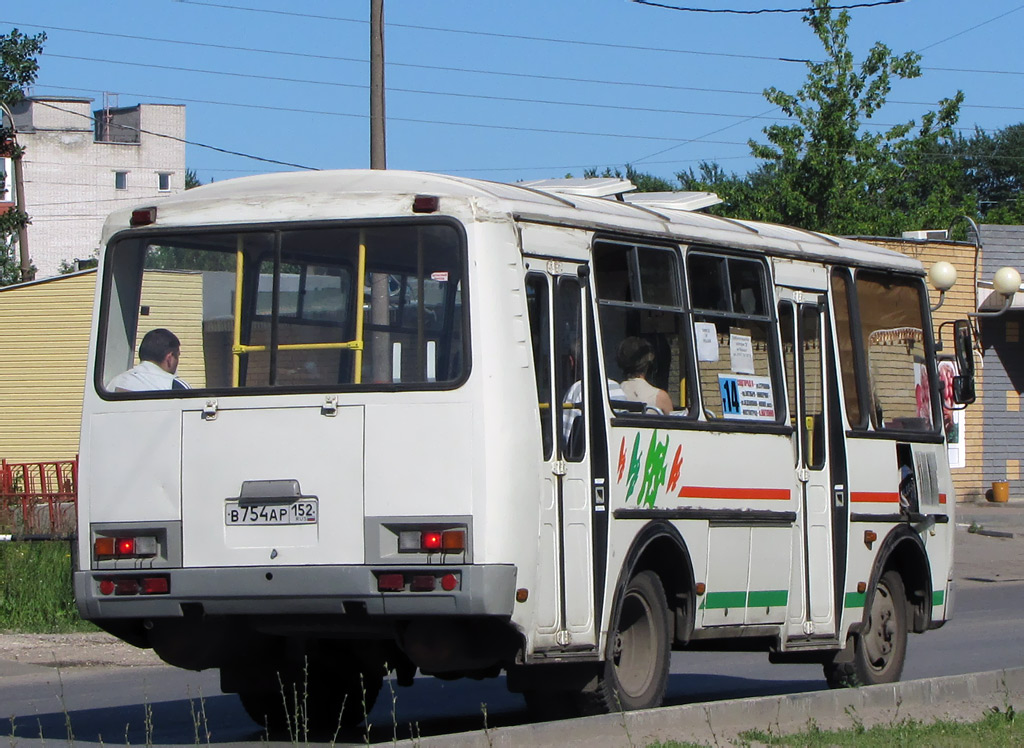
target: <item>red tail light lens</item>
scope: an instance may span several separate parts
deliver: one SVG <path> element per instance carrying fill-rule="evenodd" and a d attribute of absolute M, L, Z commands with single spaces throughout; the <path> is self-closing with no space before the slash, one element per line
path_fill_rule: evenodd
<path fill-rule="evenodd" d="M 135 579 L 120 579 L 115 581 L 115 595 L 135 595 L 139 593 L 140 587 L 139 581 Z"/>
<path fill-rule="evenodd" d="M 434 551 L 442 549 L 442 532 L 430 532 L 424 532 L 421 537 L 422 549 L 429 551 Z"/>
<path fill-rule="evenodd" d="M 135 554 L 135 538 L 116 538 L 116 555 L 124 557 L 127 556 L 131 556 Z"/>
<path fill-rule="evenodd" d="M 417 592 L 428 591 L 434 591 L 436 584 L 436 578 L 432 575 L 417 575 L 412 578 L 410 586 L 411 591 Z"/>
<path fill-rule="evenodd" d="M 378 591 L 384 592 L 387 591 L 400 591 L 404 590 L 405 584 L 403 574 L 396 573 L 390 574 L 380 574 L 378 577 Z"/>
<path fill-rule="evenodd" d="M 146 577 L 141 580 L 141 585 L 140 594 L 146 595 L 161 594 L 169 594 L 169 578 L 164 576 L 158 577 Z"/>

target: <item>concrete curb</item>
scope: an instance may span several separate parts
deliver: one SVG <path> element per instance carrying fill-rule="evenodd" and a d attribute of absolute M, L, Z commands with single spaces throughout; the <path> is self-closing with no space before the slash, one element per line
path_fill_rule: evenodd
<path fill-rule="evenodd" d="M 979 719 L 987 708 L 1012 706 L 1019 711 L 1024 705 L 1024 667 L 981 673 L 941 677 L 876 686 L 685 705 L 657 709 L 517 726 L 402 741 L 396 745 L 430 748 L 484 748 L 531 745 L 560 746 L 579 744 L 604 747 L 643 746 L 656 741 L 687 741 L 718 745 L 751 728 L 779 734 L 801 731 L 812 723 L 823 729 L 848 728 L 859 722 L 867 727 L 911 719 L 928 722 L 938 718 L 969 720 Z"/>

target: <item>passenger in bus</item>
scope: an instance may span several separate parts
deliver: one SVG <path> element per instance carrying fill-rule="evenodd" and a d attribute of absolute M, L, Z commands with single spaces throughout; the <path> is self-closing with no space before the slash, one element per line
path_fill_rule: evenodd
<path fill-rule="evenodd" d="M 140 363 L 131 369 L 116 376 L 108 385 L 108 389 L 119 392 L 191 389 L 187 383 L 175 376 L 180 357 L 180 342 L 177 336 L 167 329 L 159 328 L 148 331 L 143 338 L 139 348 Z"/>
<path fill-rule="evenodd" d="M 653 385 L 648 380 L 654 376 L 656 360 L 654 349 L 650 342 L 643 338 L 632 336 L 624 339 L 619 346 L 616 358 L 623 375 L 621 387 L 628 400 L 643 402 L 647 411 L 667 415 L 673 411 L 673 404 L 667 392 Z"/>

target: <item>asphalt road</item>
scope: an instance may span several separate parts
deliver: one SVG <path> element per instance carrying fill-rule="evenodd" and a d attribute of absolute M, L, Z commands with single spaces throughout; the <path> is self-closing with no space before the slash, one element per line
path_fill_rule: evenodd
<path fill-rule="evenodd" d="M 0 661 L 0 736 L 12 736 L 20 746 L 73 739 L 78 744 L 192 745 L 266 740 L 264 732 L 247 717 L 235 696 L 220 694 L 217 673 L 191 673 L 164 666 L 57 668 Z M 1024 666 L 1024 573 L 999 561 L 1004 557 L 1017 562 L 1023 542 L 968 536 L 958 532 L 958 566 L 959 588 L 955 619 L 942 629 L 911 637 L 903 680 Z M 369 718 L 372 742 L 389 742 L 396 736 L 435 735 L 525 722 L 529 720 L 522 697 L 506 692 L 503 680 L 446 682 L 431 678 L 419 678 L 411 688 L 384 688 Z M 822 690 L 826 687 L 819 667 L 809 665 L 770 665 L 763 653 L 686 653 L 674 653 L 667 702 L 672 705 L 729 698 Z M 364 743 L 364 734 L 340 735 L 338 742 Z M 313 736 L 311 740 L 329 740 L 332 736 Z"/>

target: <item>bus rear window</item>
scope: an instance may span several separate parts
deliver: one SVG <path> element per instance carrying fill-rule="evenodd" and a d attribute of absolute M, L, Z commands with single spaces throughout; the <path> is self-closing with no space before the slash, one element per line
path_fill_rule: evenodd
<path fill-rule="evenodd" d="M 448 224 L 403 225 L 365 227 L 338 226 L 230 232 L 192 231 L 158 236 L 128 237 L 115 242 L 109 250 L 103 308 L 106 330 L 99 358 L 98 382 L 106 391 L 124 390 L 122 372 L 147 363 L 139 360 L 139 346 L 148 330 L 168 329 L 180 340 L 180 362 L 174 375 L 194 389 L 382 387 L 425 387 L 461 381 L 465 351 L 463 310 L 464 259 L 458 232 Z M 128 391 L 164 389 L 156 384 Z"/>

